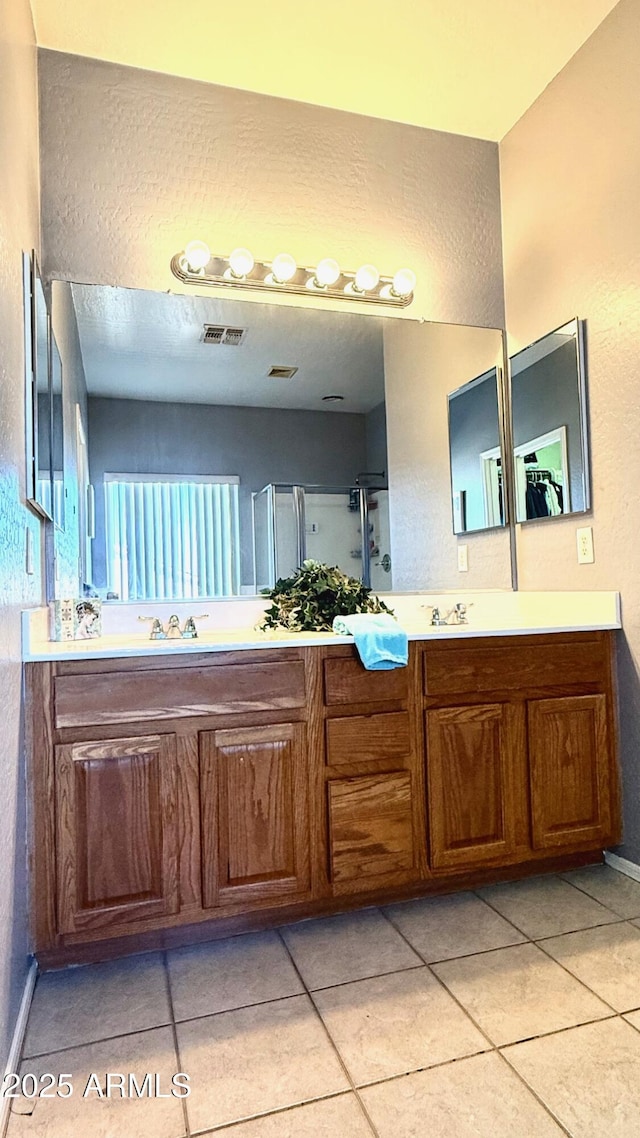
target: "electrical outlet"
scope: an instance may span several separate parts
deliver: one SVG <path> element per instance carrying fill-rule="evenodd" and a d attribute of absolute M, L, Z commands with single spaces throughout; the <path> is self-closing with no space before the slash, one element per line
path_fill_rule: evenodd
<path fill-rule="evenodd" d="M 590 564 L 595 562 L 593 542 L 593 532 L 592 527 L 583 527 L 576 530 L 577 548 L 577 559 L 579 564 Z"/>
<path fill-rule="evenodd" d="M 457 558 L 458 556 L 458 569 L 460 572 L 464 572 L 468 571 L 468 547 L 465 543 L 458 545 Z"/>

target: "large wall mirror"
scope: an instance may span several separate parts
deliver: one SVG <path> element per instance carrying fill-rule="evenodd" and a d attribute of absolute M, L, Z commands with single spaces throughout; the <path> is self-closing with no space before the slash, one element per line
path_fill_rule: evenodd
<path fill-rule="evenodd" d="M 587 511 L 590 506 L 590 483 L 583 331 L 581 321 L 574 319 L 525 348 L 510 358 L 513 429 L 513 452 L 517 522 L 524 522 Z"/>
<path fill-rule="evenodd" d="M 448 395 L 450 466 L 451 470 L 453 529 L 457 535 L 505 525 L 506 512 L 502 485 L 503 465 L 502 461 L 501 400 L 499 386 L 501 371 L 496 365 L 483 375 L 473 379 Z"/>
<path fill-rule="evenodd" d="M 26 378 L 26 480 L 28 501 L 41 516 L 49 520 L 53 517 L 52 462 L 51 440 L 52 422 L 52 397 L 50 363 L 49 318 L 44 289 L 35 255 L 23 254 L 23 267 L 25 310 Z"/>
<path fill-rule="evenodd" d="M 456 541 L 450 529 L 449 467 L 446 440 L 446 395 L 459 384 L 461 373 L 480 375 L 502 352 L 502 334 L 493 329 L 469 329 L 359 313 L 194 295 L 179 295 L 52 281 L 52 306 L 62 362 L 82 414 L 81 453 L 77 458 L 81 560 L 85 584 L 105 599 L 128 601 L 250 595 L 294 570 L 304 556 L 325 561 L 369 582 L 376 591 L 437 588 L 440 576 L 418 551 L 427 542 L 436 561 L 442 554 L 440 515 L 449 519 L 449 561 L 454 566 Z M 501 548 L 501 586 L 510 587 L 509 550 Z M 437 451 L 430 439 L 436 423 L 446 442 Z M 487 574 L 486 587 L 496 586 L 495 565 Z M 432 413 L 424 412 L 424 392 L 430 392 Z M 417 515 L 414 498 L 424 488 Z M 413 518 L 411 535 L 405 531 L 408 516 Z"/>

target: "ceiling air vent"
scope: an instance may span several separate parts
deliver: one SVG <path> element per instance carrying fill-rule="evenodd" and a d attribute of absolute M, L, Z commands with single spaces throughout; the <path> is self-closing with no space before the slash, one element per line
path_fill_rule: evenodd
<path fill-rule="evenodd" d="M 203 343 L 214 345 L 239 346 L 243 340 L 246 330 L 241 328 L 204 324 Z"/>
<path fill-rule="evenodd" d="M 282 379 L 291 379 L 297 372 L 299 367 L 293 366 L 274 365 L 269 370 L 267 374 L 267 378 Z"/>

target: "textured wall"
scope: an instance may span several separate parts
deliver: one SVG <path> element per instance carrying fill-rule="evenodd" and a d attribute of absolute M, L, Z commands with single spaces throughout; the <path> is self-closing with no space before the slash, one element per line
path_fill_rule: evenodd
<path fill-rule="evenodd" d="M 584 519 L 560 520 L 521 527 L 518 538 L 519 579 L 521 588 L 618 589 L 622 594 L 624 631 L 619 656 L 625 830 L 623 854 L 640 863 L 640 554 L 632 539 L 638 527 L 637 488 L 640 484 L 640 139 L 640 83 L 638 79 L 638 45 L 640 41 L 640 4 L 635 0 L 623 0 L 502 142 L 501 155 L 507 318 L 511 352 L 576 315 L 586 318 L 593 484 L 593 523 L 596 564 L 577 566 L 575 529 Z"/>
<path fill-rule="evenodd" d="M 245 243 L 259 256 L 268 257 L 284 246 L 302 263 L 313 264 L 322 256 L 332 255 L 348 268 L 372 259 L 384 273 L 407 263 L 417 272 L 418 285 L 411 315 L 439 320 L 499 326 L 503 317 L 498 159 L 496 144 L 47 51 L 40 51 L 44 263 L 47 276 L 164 290 L 179 285 L 168 269 L 170 257 L 197 234 L 222 253 Z"/>
<path fill-rule="evenodd" d="M 41 599 L 39 572 L 29 578 L 25 572 L 25 538 L 27 525 L 31 529 L 36 557 L 39 564 L 40 523 L 24 505 L 24 333 L 21 253 L 38 245 L 38 161 L 36 55 L 29 0 L 0 0 L 0 171 L 0 335 L 0 707 L 2 711 L 2 746 L 0 750 L 0 778 L 3 800 L 0 818 L 0 1064 L 4 1067 L 27 964 L 25 853 L 24 761 L 20 711 L 21 675 L 20 609 Z"/>
<path fill-rule="evenodd" d="M 89 453 L 91 480 L 95 486 L 97 539 L 94 543 L 94 584 L 102 588 L 106 583 L 103 479 L 104 473 L 141 473 L 235 475 L 240 477 L 242 583 L 253 583 L 251 491 L 257 491 L 270 482 L 295 482 L 350 486 L 366 464 L 366 420 L 364 415 L 307 411 L 93 398 L 89 398 Z"/>
<path fill-rule="evenodd" d="M 387 406 L 394 409 L 388 418 L 389 491 L 394 589 L 459 590 L 511 587 L 509 533 L 506 528 L 488 533 L 465 534 L 460 540 L 453 535 L 447 413 L 447 394 L 496 365 L 502 354 L 502 334 L 495 330 L 424 324 L 402 328 L 392 325 L 385 328 L 384 339 Z M 468 545 L 469 572 L 459 573 L 457 566 L 458 542 Z"/>

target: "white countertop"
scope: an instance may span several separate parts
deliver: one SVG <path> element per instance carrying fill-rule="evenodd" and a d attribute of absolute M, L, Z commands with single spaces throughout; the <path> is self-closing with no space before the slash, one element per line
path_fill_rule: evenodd
<path fill-rule="evenodd" d="M 281 630 L 259 631 L 254 627 L 267 603 L 253 597 L 251 601 L 218 601 L 132 605 L 105 605 L 103 609 L 104 635 L 97 639 L 57 642 L 48 640 L 48 609 L 27 610 L 23 615 L 23 659 L 27 661 L 48 660 L 74 660 L 266 649 L 285 647 L 353 643 L 353 637 L 324 633 L 298 633 Z M 441 594 L 394 594 L 383 597 L 412 640 L 442 639 L 589 631 L 621 628 L 619 594 L 615 592 L 478 592 Z M 147 634 L 136 630 L 137 615 L 142 611 L 156 613 L 165 621 L 171 612 L 197 615 L 197 610 L 206 606 L 211 615 L 198 621 L 199 635 L 195 640 L 150 640 Z M 468 624 L 435 627 L 430 624 L 430 605 L 436 605 L 445 612 L 461 600 L 469 606 Z M 233 626 L 234 617 L 241 627 Z"/>

